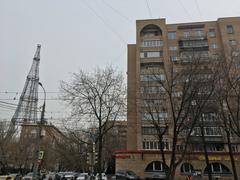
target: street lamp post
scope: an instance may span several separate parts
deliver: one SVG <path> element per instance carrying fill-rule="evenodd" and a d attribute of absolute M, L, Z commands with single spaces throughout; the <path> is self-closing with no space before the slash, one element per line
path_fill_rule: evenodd
<path fill-rule="evenodd" d="M 34 170 L 33 175 L 34 180 L 38 180 L 39 178 L 39 173 L 38 175 L 39 167 L 39 162 L 41 144 L 42 134 L 41 136 L 42 132 L 42 126 L 44 123 L 45 106 L 46 102 L 46 92 L 41 82 L 37 83 L 42 87 L 44 94 L 44 102 L 42 108 L 40 121 L 38 129 L 37 143 L 37 147 L 36 158 Z"/>

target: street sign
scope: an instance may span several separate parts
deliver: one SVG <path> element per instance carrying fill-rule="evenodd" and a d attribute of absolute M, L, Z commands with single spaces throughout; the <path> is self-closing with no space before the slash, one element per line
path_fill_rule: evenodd
<path fill-rule="evenodd" d="M 44 151 L 39 151 L 39 154 L 38 159 L 41 160 L 43 159 L 44 155 Z"/>

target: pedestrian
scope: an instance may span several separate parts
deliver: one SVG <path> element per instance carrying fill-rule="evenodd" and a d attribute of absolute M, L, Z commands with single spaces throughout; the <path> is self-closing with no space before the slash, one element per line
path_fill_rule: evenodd
<path fill-rule="evenodd" d="M 192 180 L 192 176 L 190 175 L 189 174 L 186 178 L 186 180 Z"/>

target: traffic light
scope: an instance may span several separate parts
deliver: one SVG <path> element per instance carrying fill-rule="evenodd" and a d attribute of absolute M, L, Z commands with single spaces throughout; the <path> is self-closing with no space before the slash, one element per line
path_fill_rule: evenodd
<path fill-rule="evenodd" d="M 94 154 L 94 163 L 97 164 L 98 162 L 98 153 L 96 151 Z"/>
<path fill-rule="evenodd" d="M 87 153 L 87 164 L 92 165 L 93 164 L 92 161 L 93 157 L 92 159 L 92 153 Z"/>
<path fill-rule="evenodd" d="M 98 154 L 96 151 L 95 153 L 91 152 L 89 153 L 87 153 L 87 164 L 92 165 L 94 165 L 98 163 Z"/>

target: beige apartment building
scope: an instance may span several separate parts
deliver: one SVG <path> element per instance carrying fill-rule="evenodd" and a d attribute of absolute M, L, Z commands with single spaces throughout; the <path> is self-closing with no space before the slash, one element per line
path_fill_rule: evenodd
<path fill-rule="evenodd" d="M 128 45 L 128 85 L 127 130 L 127 149 L 123 151 L 116 151 L 116 171 L 126 169 L 131 170 L 141 177 L 149 177 L 153 173 L 162 173 L 164 179 L 163 166 L 158 141 L 154 135 L 155 129 L 142 109 L 145 100 L 144 97 L 157 97 L 161 90 L 156 86 L 146 87 L 146 81 L 154 81 L 149 73 L 149 69 L 154 68 L 167 69 L 171 64 L 184 68 L 185 65 L 180 63 L 188 54 L 193 52 L 199 54 L 202 58 L 207 59 L 213 54 L 225 54 L 229 51 L 229 47 L 239 47 L 240 43 L 240 17 L 233 17 L 229 18 L 220 18 L 216 21 L 196 22 L 192 23 L 166 24 L 166 19 L 159 19 L 137 20 L 136 25 L 136 44 L 132 44 Z M 204 116 L 207 125 L 204 130 L 204 135 L 208 145 L 208 155 L 210 162 L 211 170 L 214 178 L 225 179 L 233 179 L 233 175 L 228 150 L 222 130 L 215 125 L 211 125 L 211 121 L 215 120 L 217 117 L 214 112 L 210 112 Z M 192 138 L 192 142 L 196 146 L 183 160 L 176 170 L 176 179 L 186 179 L 187 175 L 196 176 L 200 176 L 204 179 L 207 179 L 207 172 L 203 150 L 198 146 L 201 142 L 198 137 L 194 137 L 194 132 Z M 172 119 L 169 113 L 169 107 L 166 101 L 162 111 L 157 115 L 169 123 L 163 124 L 163 128 L 167 126 L 167 131 L 164 135 L 164 150 L 167 161 L 167 166 L 170 161 L 172 138 Z M 239 138 L 235 138 L 233 150 L 237 171 L 240 170 L 240 145 Z M 166 80 L 163 74 L 159 74 L 158 79 Z M 181 94 L 176 93 L 175 96 L 181 96 Z M 240 171 L 238 176 L 240 180 Z M 207 62 L 204 66 L 208 66 Z"/>

